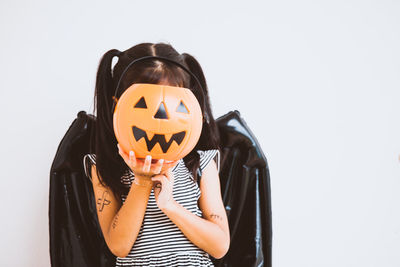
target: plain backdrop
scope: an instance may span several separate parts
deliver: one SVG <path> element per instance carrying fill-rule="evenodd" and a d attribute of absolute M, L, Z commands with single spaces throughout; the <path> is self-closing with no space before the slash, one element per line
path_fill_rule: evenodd
<path fill-rule="evenodd" d="M 95 77 L 99 61 L 105 52 L 114 48 L 123 50 L 142 42 L 163 42 L 172 44 L 179 53 L 191 53 L 202 65 L 209 87 L 214 116 L 218 117 L 234 109 L 239 110 L 260 143 L 270 166 L 272 193 L 273 231 L 273 267 L 280 267 L 396 267 L 400 266 L 400 125 L 400 2 L 386 0 L 276 1 L 21 1 L 1 0 L 0 5 L 0 20 L 1 160 L 1 174 L 0 266 L 49 266 L 48 200 L 50 167 L 59 143 L 79 111 L 92 111 Z"/>

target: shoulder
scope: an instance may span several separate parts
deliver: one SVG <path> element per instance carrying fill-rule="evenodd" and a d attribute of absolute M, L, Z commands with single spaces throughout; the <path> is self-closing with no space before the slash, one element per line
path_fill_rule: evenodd
<path fill-rule="evenodd" d="M 96 154 L 85 154 L 83 158 L 83 165 L 85 174 L 91 181 L 92 179 L 92 166 L 96 167 Z M 131 186 L 132 182 L 132 181 L 134 178 L 133 172 L 128 170 L 121 176 L 120 182 L 125 186 Z"/>
<path fill-rule="evenodd" d="M 214 159 L 217 165 L 217 169 L 219 172 L 220 156 L 220 151 L 217 149 L 213 149 L 209 150 L 197 150 L 198 155 L 199 153 L 200 159 L 200 165 L 199 167 L 201 173 L 208 165 L 212 159 Z"/>

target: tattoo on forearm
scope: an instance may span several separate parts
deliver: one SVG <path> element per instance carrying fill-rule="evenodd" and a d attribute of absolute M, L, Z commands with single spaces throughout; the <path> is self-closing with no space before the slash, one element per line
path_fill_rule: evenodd
<path fill-rule="evenodd" d="M 120 214 L 116 214 L 112 224 L 112 228 L 115 229 L 117 225 L 118 221 L 118 215 Z"/>
<path fill-rule="evenodd" d="M 222 221 L 222 217 L 216 214 L 211 214 L 210 217 L 216 219 L 218 219 Z"/>
<path fill-rule="evenodd" d="M 105 205 L 109 205 L 111 202 L 108 198 L 107 200 L 108 192 L 109 191 L 104 191 L 102 197 L 100 198 L 98 198 L 97 203 L 99 206 L 99 211 L 102 212 Z"/>

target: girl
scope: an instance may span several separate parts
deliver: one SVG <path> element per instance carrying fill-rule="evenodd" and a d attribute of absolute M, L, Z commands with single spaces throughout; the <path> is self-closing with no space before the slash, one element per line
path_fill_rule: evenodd
<path fill-rule="evenodd" d="M 94 112 L 97 111 L 95 131 L 91 137 L 93 154 L 84 155 L 85 174 L 92 180 L 100 226 L 107 245 L 112 253 L 117 257 L 116 266 L 213 266 L 209 256 L 219 259 L 223 257 L 229 249 L 230 237 L 228 222 L 221 196 L 219 178 L 219 136 L 217 127 L 211 112 L 206 81 L 202 70 L 196 59 L 187 53 L 179 54 L 171 45 L 163 43 L 141 43 L 123 52 L 114 49 L 105 53 L 100 62 L 96 80 Z M 208 114 L 208 121 L 204 121 L 200 138 L 194 149 L 182 159 L 172 162 L 167 162 L 162 159 L 154 160 L 148 155 L 145 160 L 136 158 L 133 151 L 122 151 L 119 147 L 113 131 L 111 106 L 132 83 L 143 83 L 162 84 L 190 88 L 198 99 L 200 87 L 182 68 L 169 62 L 155 59 L 143 60 L 131 66 L 123 77 L 118 94 L 113 98 L 116 84 L 127 65 L 134 60 L 149 55 L 169 58 L 187 67 L 200 81 L 206 101 L 201 111 Z M 117 55 L 118 61 L 112 70 L 112 60 Z"/>

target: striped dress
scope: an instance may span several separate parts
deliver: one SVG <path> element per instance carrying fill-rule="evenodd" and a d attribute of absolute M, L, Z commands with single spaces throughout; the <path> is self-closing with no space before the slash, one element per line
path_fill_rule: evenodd
<path fill-rule="evenodd" d="M 129 254 L 125 258 L 117 257 L 116 266 L 203 266 L 214 266 L 207 253 L 192 243 L 181 231 L 158 207 L 152 189 L 144 216 L 143 222 L 135 242 Z M 202 212 L 198 206 L 198 200 L 201 194 L 198 184 L 193 180 L 192 175 L 185 165 L 182 158 L 172 170 L 174 177 L 173 198 L 180 204 L 188 210 L 198 216 L 202 218 Z M 198 150 L 200 157 L 200 173 L 214 157 L 219 171 L 220 155 L 218 150 L 214 149 L 212 150 Z M 85 173 L 90 177 L 90 164 L 95 163 L 95 154 L 87 154 L 84 158 Z M 121 177 L 121 183 L 130 187 L 134 178 L 133 172 L 130 172 Z M 128 195 L 121 195 L 123 204 Z"/>

